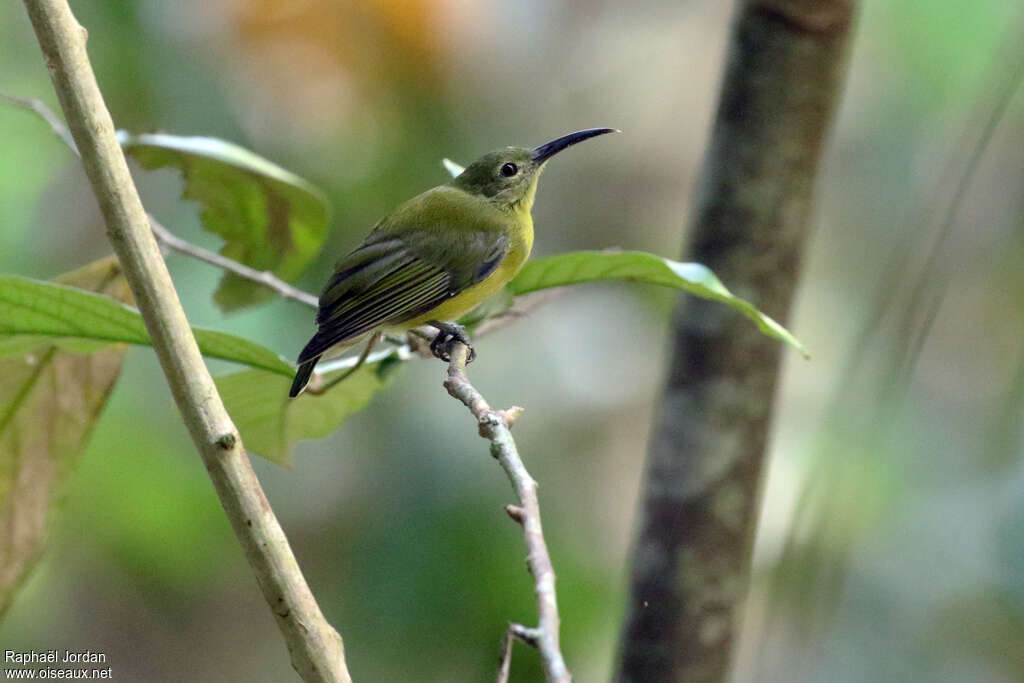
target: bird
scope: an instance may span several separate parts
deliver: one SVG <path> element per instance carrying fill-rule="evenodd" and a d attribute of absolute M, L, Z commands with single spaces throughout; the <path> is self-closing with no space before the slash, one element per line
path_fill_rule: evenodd
<path fill-rule="evenodd" d="M 454 321 L 505 286 L 518 273 L 531 252 L 534 235 L 531 212 L 541 172 L 550 158 L 578 142 L 619 130 L 612 128 L 589 128 L 564 135 L 532 149 L 512 146 L 489 152 L 471 164 L 449 182 L 429 190 L 401 204 L 378 222 L 359 246 L 338 261 L 318 300 L 317 331 L 297 356 L 298 369 L 289 393 L 293 399 L 304 391 L 319 360 L 330 348 L 351 346 L 369 338 L 363 360 L 379 335 L 403 332 L 422 325 L 430 325 L 439 331 L 429 347 L 435 356 L 448 362 L 452 345 L 459 341 L 470 348 L 469 361 L 476 355 L 465 329 Z"/>

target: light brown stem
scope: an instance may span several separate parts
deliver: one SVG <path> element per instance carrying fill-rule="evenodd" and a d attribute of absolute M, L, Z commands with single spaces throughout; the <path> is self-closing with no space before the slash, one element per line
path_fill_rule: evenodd
<path fill-rule="evenodd" d="M 65 0 L 24 0 L 64 113 L 105 220 L 107 232 L 134 295 L 178 407 L 288 646 L 293 665 L 305 681 L 350 682 L 340 636 L 325 620 L 307 586 L 285 536 L 257 480 L 236 429 L 228 415 L 201 356 L 150 227 L 150 223 L 134 185 L 86 53 L 86 31 L 78 24 Z"/>

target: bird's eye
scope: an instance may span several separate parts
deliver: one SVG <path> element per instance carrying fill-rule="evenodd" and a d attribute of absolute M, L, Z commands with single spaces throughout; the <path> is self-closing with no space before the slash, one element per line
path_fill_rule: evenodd
<path fill-rule="evenodd" d="M 517 165 L 511 162 L 507 162 L 501 166 L 500 171 L 501 175 L 505 177 L 513 177 L 518 173 L 518 169 Z"/>

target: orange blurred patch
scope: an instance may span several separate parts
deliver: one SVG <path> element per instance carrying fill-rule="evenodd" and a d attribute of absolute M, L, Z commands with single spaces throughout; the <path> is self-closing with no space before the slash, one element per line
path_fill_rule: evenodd
<path fill-rule="evenodd" d="M 276 43 L 300 45 L 304 48 L 292 54 L 302 61 L 289 63 L 286 69 L 295 78 L 301 78 L 305 69 L 332 69 L 346 72 L 351 80 L 372 85 L 381 75 L 380 70 L 414 72 L 421 78 L 436 78 L 439 43 L 431 18 L 439 13 L 438 0 L 377 0 L 370 2 L 343 0 L 251 0 L 233 7 L 238 35 L 246 47 L 262 52 L 261 48 Z M 288 61 L 288 51 L 272 50 L 275 60 Z"/>

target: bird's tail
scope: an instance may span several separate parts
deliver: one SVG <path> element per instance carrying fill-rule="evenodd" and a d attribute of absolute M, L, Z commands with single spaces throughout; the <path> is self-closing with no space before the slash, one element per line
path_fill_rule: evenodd
<path fill-rule="evenodd" d="M 289 393 L 290 398 L 295 398 L 304 390 L 308 383 L 312 373 L 320 357 L 316 356 L 299 364 L 297 372 Z"/>

